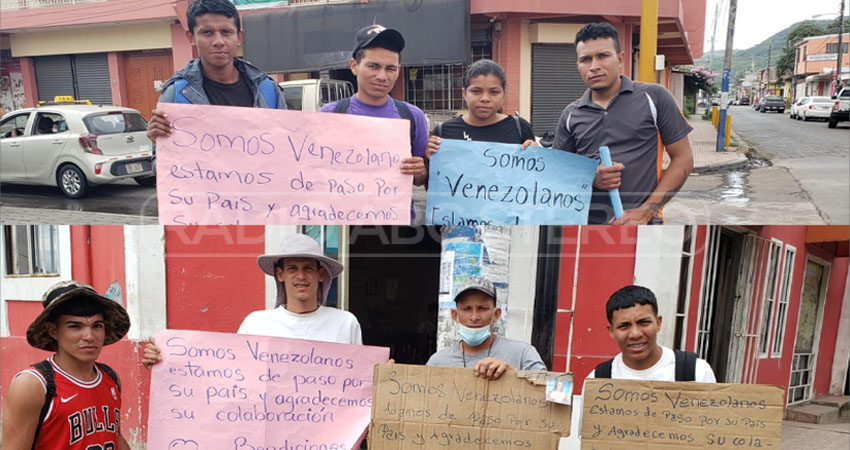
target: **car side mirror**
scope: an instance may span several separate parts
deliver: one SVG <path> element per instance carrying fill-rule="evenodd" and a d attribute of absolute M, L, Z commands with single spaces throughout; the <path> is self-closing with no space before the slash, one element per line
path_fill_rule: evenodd
<path fill-rule="evenodd" d="M 837 95 L 833 95 L 831 98 L 832 100 L 836 100 L 837 99 Z"/>

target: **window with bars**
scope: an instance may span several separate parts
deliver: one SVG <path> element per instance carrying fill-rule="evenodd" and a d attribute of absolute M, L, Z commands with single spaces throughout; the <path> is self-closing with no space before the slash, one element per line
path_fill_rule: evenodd
<path fill-rule="evenodd" d="M 793 277 L 793 269 L 796 251 L 794 247 L 786 245 L 783 261 L 783 267 L 776 309 L 776 317 L 773 326 L 773 342 L 771 356 L 775 358 L 781 357 L 784 340 L 785 328 L 790 292 L 790 288 Z"/>
<path fill-rule="evenodd" d="M 59 250 L 58 227 L 54 225 L 7 225 L 3 227 L 4 241 L 6 275 L 21 276 L 52 275 L 59 275 Z"/>
<path fill-rule="evenodd" d="M 685 348 L 685 332 L 687 328 L 687 313 L 694 245 L 694 227 L 690 225 L 685 225 L 684 232 L 679 277 L 677 305 L 675 317 L 674 338 L 674 348 L 684 350 Z"/>
<path fill-rule="evenodd" d="M 835 43 L 827 43 L 826 46 L 826 53 L 828 54 L 835 53 L 839 53 L 838 51 L 838 44 L 837 42 Z M 841 44 L 841 51 L 840 53 L 847 53 L 848 49 L 848 44 L 849 43 L 845 42 Z"/>
<path fill-rule="evenodd" d="M 779 272 L 779 261 L 781 253 L 781 243 L 777 241 L 771 241 L 769 249 L 767 271 L 765 279 L 765 285 L 763 289 L 763 305 L 762 316 L 760 322 L 760 332 L 759 357 L 762 358 L 768 357 L 768 351 L 770 339 L 771 324 L 773 319 L 776 300 L 777 283 L 777 279 Z"/>
<path fill-rule="evenodd" d="M 406 83 L 405 100 L 425 111 L 440 111 L 461 110 L 466 108 L 462 97 L 463 77 L 467 66 L 459 64 L 450 64 L 446 65 L 425 65 L 405 67 L 404 78 Z M 474 43 L 472 47 L 472 61 L 491 58 L 491 49 L 490 42 L 478 44 Z"/>

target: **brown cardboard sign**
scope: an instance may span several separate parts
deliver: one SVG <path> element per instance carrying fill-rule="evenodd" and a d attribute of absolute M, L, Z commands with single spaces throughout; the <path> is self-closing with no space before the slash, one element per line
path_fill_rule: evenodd
<path fill-rule="evenodd" d="M 584 403 L 581 424 L 582 450 L 660 449 L 669 450 L 674 448 L 705 449 L 779 449 L 784 402 L 784 389 L 778 386 L 739 384 L 717 384 L 686 382 L 669 382 L 611 379 L 586 379 L 583 388 Z"/>
<path fill-rule="evenodd" d="M 396 364 L 379 364 L 375 366 L 373 382 L 372 417 L 369 435 L 369 450 L 388 450 L 425 449 L 449 447 L 454 450 L 513 449 L 556 449 L 560 438 L 568 436 L 570 429 L 571 407 L 545 401 L 545 386 L 517 377 L 515 371 L 508 371 L 497 380 L 491 381 L 475 376 L 472 369 L 451 368 Z"/>

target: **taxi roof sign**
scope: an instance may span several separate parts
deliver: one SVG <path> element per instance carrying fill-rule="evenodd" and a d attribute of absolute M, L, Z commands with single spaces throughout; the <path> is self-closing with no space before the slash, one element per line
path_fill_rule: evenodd
<path fill-rule="evenodd" d="M 39 106 L 49 105 L 66 104 L 80 104 L 91 105 L 90 100 L 75 100 L 73 96 L 55 96 L 52 102 L 44 101 L 38 101 Z"/>

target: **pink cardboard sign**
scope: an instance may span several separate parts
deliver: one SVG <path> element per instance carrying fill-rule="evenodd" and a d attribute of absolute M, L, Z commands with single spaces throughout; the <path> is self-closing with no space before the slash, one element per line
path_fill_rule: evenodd
<path fill-rule="evenodd" d="M 339 450 L 356 449 L 369 424 L 372 404 L 372 377 L 374 364 L 388 361 L 388 348 L 258 336 L 193 331 L 164 330 L 157 332 L 156 343 L 161 350 L 162 361 L 154 366 L 152 373 L 147 448 L 175 450 L 234 449 L 312 449 Z"/>
<path fill-rule="evenodd" d="M 156 139 L 158 216 L 161 224 L 239 225 L 284 224 L 380 224 L 409 225 L 413 176 L 401 174 L 401 161 L 411 156 L 408 121 L 340 114 L 234 107 L 162 103 L 157 106 L 166 112 L 173 128 L 172 136 Z"/>

